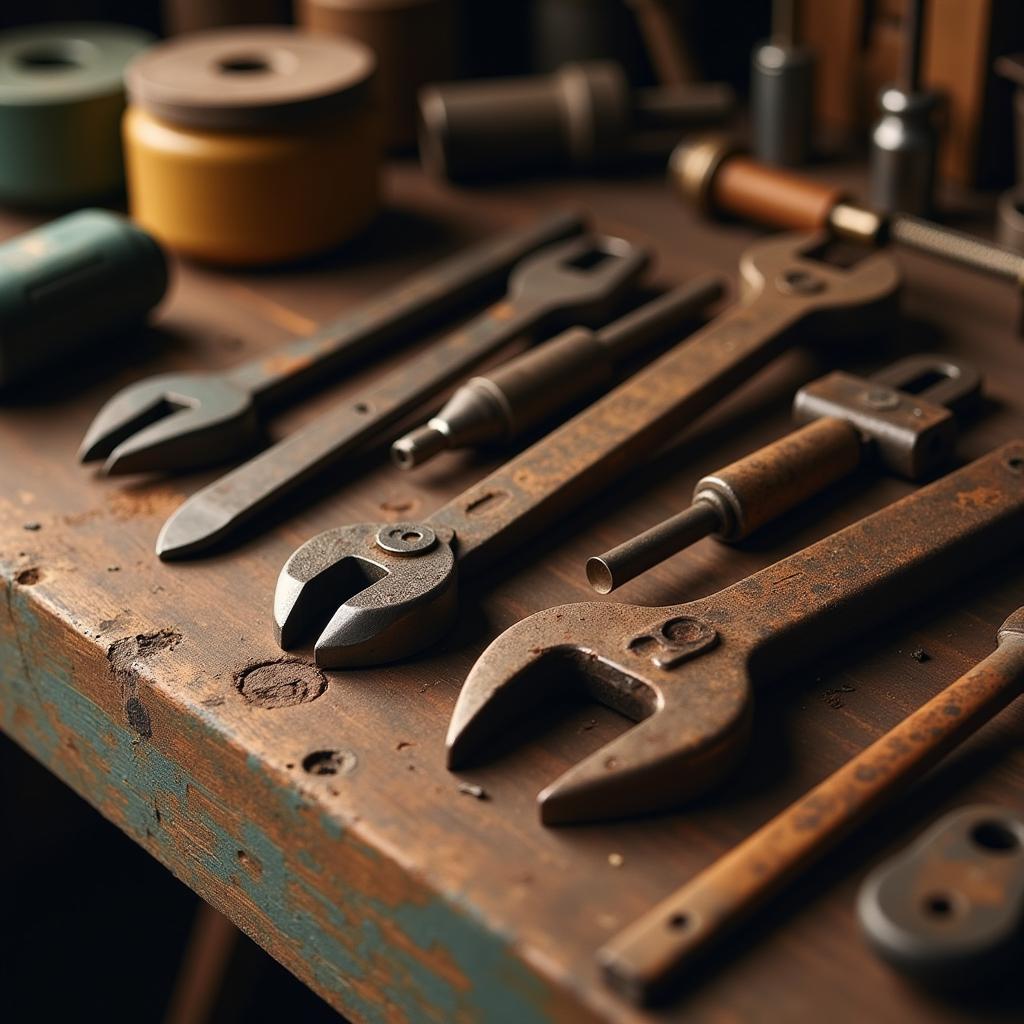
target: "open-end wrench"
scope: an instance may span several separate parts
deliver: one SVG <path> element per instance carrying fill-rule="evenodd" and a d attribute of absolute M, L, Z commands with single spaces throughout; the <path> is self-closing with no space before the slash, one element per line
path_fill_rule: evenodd
<path fill-rule="evenodd" d="M 286 649 L 320 633 L 314 649 L 318 663 L 327 667 L 378 664 L 410 655 L 428 645 L 454 620 L 457 608 L 456 572 L 476 572 L 614 480 L 803 335 L 827 339 L 877 329 L 893 310 L 899 282 L 898 272 L 889 257 L 875 253 L 851 268 L 836 268 L 807 256 L 821 244 L 821 236 L 802 235 L 767 239 L 747 249 L 740 262 L 745 298 L 612 392 L 421 522 L 349 525 L 325 531 L 298 548 L 282 569 L 275 596 L 275 621 L 279 643 Z"/>
<path fill-rule="evenodd" d="M 333 375 L 371 351 L 382 351 L 403 336 L 409 336 L 475 297 L 497 289 L 515 263 L 540 248 L 583 231 L 582 217 L 572 212 L 556 212 L 523 229 L 509 231 L 438 262 L 331 323 L 311 337 L 292 342 L 263 357 L 242 364 L 223 373 L 170 373 L 147 378 L 125 387 L 106 402 L 91 423 L 78 453 L 82 463 L 105 459 L 104 470 L 112 474 L 189 469 L 239 456 L 262 439 L 262 422 L 271 407 L 283 404 L 301 389 L 330 381 Z"/>
<path fill-rule="evenodd" d="M 764 684 L 843 639 L 849 639 L 986 562 L 1003 556 L 1024 542 L 1024 441 L 1014 441 L 833 535 L 713 595 L 684 604 L 658 608 L 596 602 L 567 605 L 533 614 L 508 629 L 484 651 L 469 675 L 454 712 L 448 736 L 449 766 L 462 768 L 509 728 L 510 719 L 544 703 L 554 681 L 571 684 L 640 723 L 569 770 L 539 795 L 541 817 L 547 825 L 663 810 L 707 790 L 737 763 L 753 724 L 753 683 Z"/>
<path fill-rule="evenodd" d="M 607 981 L 628 998 L 647 1003 L 667 993 L 709 946 L 784 888 L 888 802 L 905 791 L 940 760 L 1018 697 L 1024 687 L 1024 611 L 1021 607 L 999 627 L 996 650 L 855 757 L 602 947 L 597 956 Z M 966 936 L 958 951 L 949 939 L 949 925 L 964 924 L 955 920 L 939 922 L 937 933 L 948 941 L 934 943 L 954 956 L 975 952 L 979 940 L 992 939 L 983 929 Z M 1000 911 L 991 898 L 1002 891 L 993 871 L 974 889 L 988 909 L 986 924 Z M 917 912 L 915 901 L 935 892 L 936 886 L 909 885 L 897 903 Z M 886 936 L 895 947 L 898 939 L 909 945 L 890 923 Z M 862 909 L 877 893 L 876 887 L 861 896 Z M 927 942 L 902 952 L 920 955 Z M 945 872 L 934 872 L 948 883 L 952 873 L 947 864 Z M 963 961 L 945 967 L 964 968 Z"/>
<path fill-rule="evenodd" d="M 191 496 L 164 525 L 157 542 L 157 552 L 162 559 L 187 558 L 224 539 L 229 533 L 333 463 L 384 430 L 502 347 L 530 332 L 540 333 L 563 324 L 601 324 L 647 267 L 650 254 L 621 239 L 604 236 L 583 236 L 547 247 L 519 262 L 510 276 L 507 296 L 424 352 L 381 377 L 353 399 L 344 401 L 312 422 Z"/>

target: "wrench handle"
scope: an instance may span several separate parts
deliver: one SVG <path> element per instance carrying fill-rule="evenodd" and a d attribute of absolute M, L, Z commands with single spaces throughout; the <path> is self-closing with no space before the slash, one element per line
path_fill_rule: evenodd
<path fill-rule="evenodd" d="M 550 522 L 622 474 L 629 465 L 650 456 L 657 446 L 758 370 L 791 342 L 791 329 L 805 316 L 805 308 L 799 305 L 753 302 L 728 310 L 619 387 L 433 514 L 430 524 L 454 530 L 461 571 L 467 571 L 512 547 L 518 535 L 531 536 L 539 524 Z"/>
<path fill-rule="evenodd" d="M 231 380 L 265 404 L 284 401 L 291 392 L 304 387 L 317 377 L 323 379 L 364 356 L 390 345 L 403 335 L 411 335 L 450 314 L 475 297 L 499 287 L 515 264 L 542 247 L 580 233 L 585 225 L 579 214 L 560 210 L 524 228 L 517 229 L 481 243 L 434 264 L 327 325 L 311 337 L 293 341 L 265 357 L 243 363 L 228 374 Z"/>
<path fill-rule="evenodd" d="M 991 561 L 993 552 L 1014 549 L 1024 510 L 1024 441 L 1012 441 L 928 486 L 708 598 L 684 606 L 690 613 L 696 605 L 711 624 L 728 623 L 730 636 L 748 646 L 750 676 L 759 683 L 780 674 L 792 664 L 794 650 L 804 659 L 825 651 L 843 639 L 912 604 L 945 582 L 965 574 L 971 567 Z"/>
<path fill-rule="evenodd" d="M 881 807 L 903 791 L 1017 697 L 1024 686 L 1024 617 L 1017 613 L 1017 629 L 1001 632 L 999 648 L 814 788 L 623 931 L 600 950 L 597 956 L 608 981 L 630 998 L 643 1002 L 656 997 L 705 949 L 807 869 Z"/>

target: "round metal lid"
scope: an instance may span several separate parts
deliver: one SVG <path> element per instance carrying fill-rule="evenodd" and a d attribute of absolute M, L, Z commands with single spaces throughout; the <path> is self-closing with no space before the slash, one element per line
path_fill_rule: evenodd
<path fill-rule="evenodd" d="M 0 106 L 47 106 L 73 103 L 101 96 L 119 94 L 123 89 L 124 69 L 131 60 L 156 41 L 149 33 L 131 27 L 94 23 L 54 23 L 13 30 L 0 34 Z"/>
<path fill-rule="evenodd" d="M 185 35 L 153 47 L 131 63 L 126 73 L 129 98 L 154 115 L 173 123 L 202 128 L 263 128 L 291 124 L 296 117 L 316 116 L 348 109 L 366 101 L 377 60 L 371 50 L 360 42 L 345 37 L 313 35 L 285 28 L 243 27 Z"/>

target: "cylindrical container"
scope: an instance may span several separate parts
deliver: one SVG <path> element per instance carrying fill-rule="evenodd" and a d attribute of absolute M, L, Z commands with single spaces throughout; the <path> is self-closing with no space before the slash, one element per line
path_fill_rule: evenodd
<path fill-rule="evenodd" d="M 169 277 L 163 252 L 154 239 L 121 216 L 99 209 L 84 209 L 0 244 L 0 387 L 5 388 L 60 365 L 61 361 L 90 343 L 142 321 L 165 294 Z"/>
<path fill-rule="evenodd" d="M 755 48 L 752 59 L 751 88 L 751 110 L 753 151 L 758 160 L 782 166 L 798 166 L 806 162 L 810 153 L 813 127 L 814 59 L 810 50 L 795 45 L 767 42 Z"/>
<path fill-rule="evenodd" d="M 0 34 L 0 202 L 30 206 L 64 206 L 118 192 L 124 180 L 119 124 L 124 105 L 123 73 L 127 64 L 154 40 L 148 33 L 131 27 L 88 23 L 39 25 Z"/>
<path fill-rule="evenodd" d="M 287 23 L 289 8 L 288 0 L 161 0 L 163 30 L 166 34 L 173 35 L 222 27 L 254 24 Z"/>
<path fill-rule="evenodd" d="M 267 265 L 303 258 L 337 246 L 365 228 L 378 207 L 379 124 L 371 99 L 374 55 L 360 42 L 315 36 L 287 29 L 245 28 L 188 35 L 153 48 L 128 67 L 127 80 L 130 103 L 123 122 L 131 214 L 141 225 L 170 247 L 205 261 L 235 265 Z"/>
<path fill-rule="evenodd" d="M 451 80 L 456 70 L 456 21 L 454 0 L 296 0 L 296 16 L 299 24 L 312 31 L 341 35 L 360 40 L 374 51 L 378 60 L 377 91 L 383 122 L 384 139 L 392 148 L 411 147 L 416 137 L 416 99 L 419 88 L 426 83 Z"/>

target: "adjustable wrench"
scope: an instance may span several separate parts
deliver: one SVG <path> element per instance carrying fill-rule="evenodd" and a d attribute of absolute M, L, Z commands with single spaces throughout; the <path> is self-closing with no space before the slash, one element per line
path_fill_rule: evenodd
<path fill-rule="evenodd" d="M 286 649 L 319 632 L 314 651 L 319 664 L 332 667 L 378 664 L 411 655 L 437 638 L 456 616 L 456 571 L 475 572 L 594 494 L 805 334 L 824 337 L 876 328 L 893 309 L 900 278 L 890 258 L 876 253 L 850 269 L 839 269 L 808 257 L 822 242 L 821 236 L 796 235 L 765 240 L 747 249 L 739 264 L 746 298 L 602 399 L 421 522 L 347 525 L 323 532 L 301 546 L 285 563 L 277 583 L 274 612 L 278 641 Z"/>
<path fill-rule="evenodd" d="M 602 323 L 647 267 L 649 254 L 621 239 L 604 236 L 583 236 L 546 248 L 519 262 L 510 276 L 507 295 L 470 322 L 374 382 L 354 400 L 345 400 L 317 419 L 191 496 L 165 524 L 157 540 L 157 552 L 162 559 L 187 558 L 209 547 L 345 455 L 390 426 L 473 367 L 520 336 L 567 323 Z"/>
<path fill-rule="evenodd" d="M 191 469 L 236 456 L 262 438 L 262 423 L 270 406 L 280 404 L 317 380 L 328 381 L 331 375 L 369 352 L 384 347 L 420 329 L 475 296 L 496 288 L 516 262 L 542 247 L 583 231 L 583 221 L 576 213 L 556 212 L 523 229 L 506 232 L 439 262 L 329 324 L 312 337 L 296 340 L 262 358 L 248 361 L 223 373 L 169 373 L 143 379 L 120 390 L 105 403 L 90 425 L 78 453 L 82 463 L 105 459 L 104 470 L 110 474 Z"/>
<path fill-rule="evenodd" d="M 646 1003 L 666 993 L 673 981 L 683 975 L 703 951 L 801 874 L 1019 696 L 1024 686 L 1024 608 L 1017 609 L 999 628 L 996 650 L 852 759 L 602 947 L 597 956 L 608 983 L 632 1000 Z M 958 856 L 962 874 L 972 874 L 984 907 L 980 915 L 991 929 L 970 927 L 978 921 L 966 922 L 971 933 L 962 943 L 963 933 L 951 935 L 948 925 L 965 922 L 940 921 L 931 945 L 911 932 L 921 915 L 913 898 L 925 887 L 902 878 L 889 898 L 914 922 L 904 921 L 904 929 L 879 919 L 878 888 L 885 883 L 877 876 L 864 887 L 860 900 L 861 919 L 874 923 L 876 936 L 885 936 L 890 952 L 903 954 L 904 961 L 925 961 L 924 953 L 939 950 L 953 955 L 944 968 L 964 969 L 963 953 L 990 952 L 993 935 L 1011 914 L 992 904 L 992 894 L 1001 891 L 994 870 L 982 873 Z M 947 885 L 957 874 L 947 868 L 936 873 Z"/>
<path fill-rule="evenodd" d="M 594 602 L 568 605 L 539 612 L 510 627 L 484 651 L 472 670 L 456 704 L 448 735 L 449 767 L 462 768 L 508 726 L 510 717 L 536 707 L 549 694 L 552 675 L 556 673 L 640 724 L 569 770 L 539 795 L 541 817 L 547 825 L 663 810 L 708 789 L 736 764 L 752 727 L 752 683 L 766 683 L 843 639 L 847 639 L 1024 542 L 1024 441 L 1014 441 L 833 535 L 713 595 L 681 605 L 658 608 Z"/>

